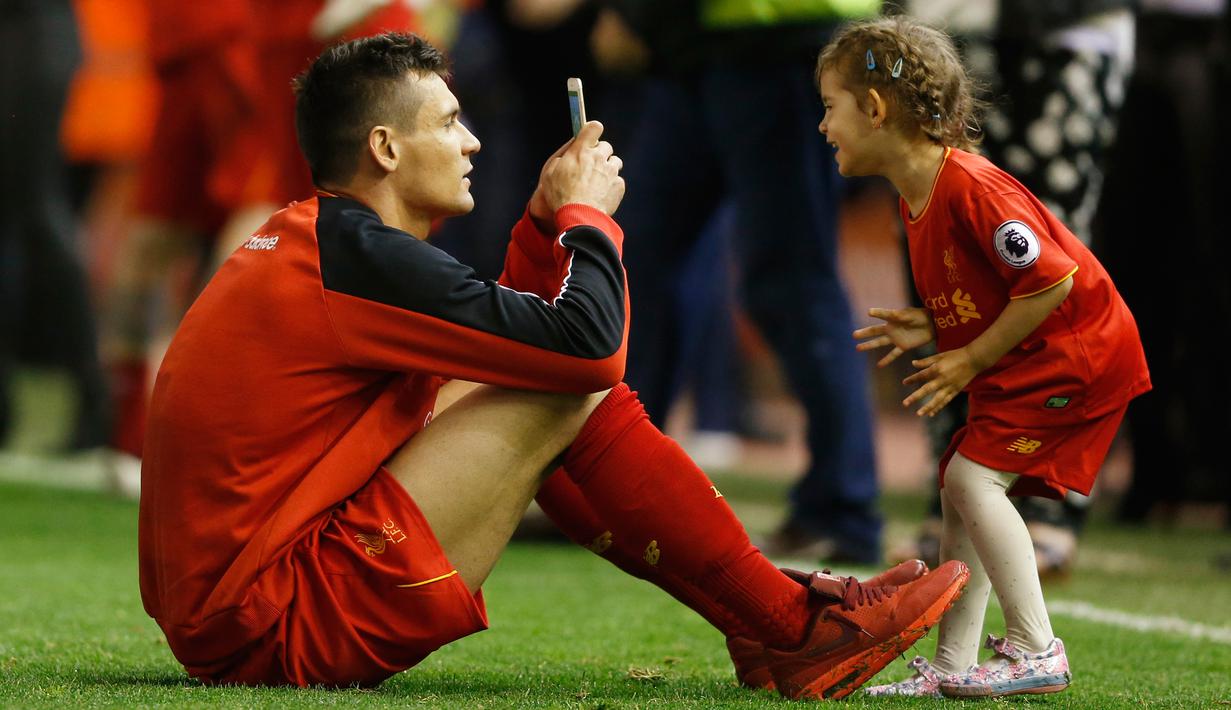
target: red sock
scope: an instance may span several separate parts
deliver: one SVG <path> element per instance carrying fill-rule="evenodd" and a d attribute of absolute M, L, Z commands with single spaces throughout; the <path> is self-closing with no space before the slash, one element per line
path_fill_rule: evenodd
<path fill-rule="evenodd" d="M 142 454 L 147 412 L 148 398 L 147 386 L 148 366 L 144 360 L 125 360 L 113 364 L 110 368 L 114 423 L 112 442 L 114 448 L 140 458 Z"/>
<path fill-rule="evenodd" d="M 649 565 L 642 557 L 639 550 L 630 549 L 626 537 L 617 538 L 598 518 L 584 496 L 563 469 L 558 469 L 546 481 L 535 498 L 539 506 L 561 531 L 577 544 L 604 558 L 628 574 L 655 584 L 704 618 L 726 636 L 749 637 L 752 633 L 736 616 L 691 584 L 674 576 L 663 574 L 659 567 Z"/>
<path fill-rule="evenodd" d="M 801 641 L 809 613 L 806 588 L 784 575 L 752 546 L 742 525 L 707 477 L 675 442 L 660 432 L 649 420 L 636 396 L 621 383 L 597 407 L 565 455 L 564 467 L 596 515 L 617 539 L 628 541 L 624 549 L 639 550 L 643 561 L 664 575 L 684 581 L 706 596 L 710 603 L 734 617 L 756 639 L 772 647 L 792 647 Z"/>

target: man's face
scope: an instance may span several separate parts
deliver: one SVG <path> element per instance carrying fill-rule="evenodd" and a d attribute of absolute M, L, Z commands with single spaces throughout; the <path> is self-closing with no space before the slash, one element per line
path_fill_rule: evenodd
<path fill-rule="evenodd" d="M 408 210 L 431 219 L 468 213 L 475 205 L 469 190 L 470 182 L 466 175 L 472 168 L 470 157 L 481 148 L 479 141 L 459 120 L 459 104 L 443 80 L 435 74 L 407 77 L 414 85 L 406 88 L 406 95 L 419 99 L 419 109 L 410 122 L 412 129 L 398 132 L 396 139 L 401 148 L 397 177 L 399 195 Z"/>

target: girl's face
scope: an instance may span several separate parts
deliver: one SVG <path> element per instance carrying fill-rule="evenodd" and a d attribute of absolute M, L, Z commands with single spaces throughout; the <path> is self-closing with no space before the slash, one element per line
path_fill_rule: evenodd
<path fill-rule="evenodd" d="M 836 149 L 835 157 L 840 173 L 844 176 L 876 174 L 875 162 L 870 138 L 874 130 L 872 118 L 867 111 L 860 108 L 855 95 L 845 88 L 837 72 L 827 69 L 822 72 L 820 85 L 821 97 L 826 111 L 818 129 Z"/>

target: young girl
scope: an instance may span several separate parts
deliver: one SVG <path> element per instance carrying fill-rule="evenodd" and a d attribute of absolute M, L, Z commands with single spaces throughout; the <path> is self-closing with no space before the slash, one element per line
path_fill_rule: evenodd
<path fill-rule="evenodd" d="M 1060 496 L 1066 488 L 1088 494 L 1130 399 L 1151 388 L 1135 322 L 1101 265 L 1084 245 L 1016 180 L 972 151 L 975 98 L 953 44 L 945 34 L 901 16 L 848 25 L 825 47 L 818 64 L 818 84 L 827 113 L 819 128 L 833 146 L 842 175 L 885 175 L 900 193 L 914 281 L 925 308 L 871 309 L 869 315 L 884 322 L 855 331 L 859 351 L 891 347 L 878 364 L 885 366 L 907 351 L 937 340 L 938 354 L 912 362 L 918 370 L 903 382 L 917 387 L 903 402 L 933 416 L 964 388 L 969 394 L 969 417 L 940 462 L 943 512 L 942 560 L 961 559 L 971 570 L 971 583 L 941 623 L 937 653 L 930 665 L 923 657 L 910 662 L 916 673 L 906 681 L 867 689 L 873 695 L 988 696 L 1061 691 L 1070 683 L 1070 670 L 1062 641 L 1054 636 L 1040 588 L 1031 540 L 1008 495 Z M 988 637 L 994 656 L 976 666 L 979 640 L 990 589 L 995 590 L 1005 615 L 1006 638 Z"/>

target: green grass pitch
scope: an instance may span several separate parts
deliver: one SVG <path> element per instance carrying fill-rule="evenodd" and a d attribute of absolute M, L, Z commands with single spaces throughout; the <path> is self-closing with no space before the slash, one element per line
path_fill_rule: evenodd
<path fill-rule="evenodd" d="M 208 688 L 188 679 L 172 657 L 158 629 L 141 609 L 136 582 L 136 504 L 96 493 L 5 481 L 0 474 L 0 706 L 27 708 L 94 707 L 272 707 L 325 706 L 459 708 L 782 708 L 785 702 L 775 695 L 736 688 L 720 635 L 700 619 L 646 583 L 625 576 L 593 555 L 568 545 L 514 543 L 485 588 L 493 628 L 445 648 L 374 691 Z M 1209 559 L 1231 547 L 1229 537 L 1194 531 L 1131 531 L 1096 524 L 1085 539 L 1081 565 L 1071 582 L 1047 588 L 1049 601 L 1083 602 L 1144 617 L 1179 617 L 1223 636 L 1203 639 L 1175 632 L 1137 630 L 1055 614 L 1052 621 L 1070 649 L 1076 679 L 1067 693 L 981 703 L 987 706 L 1078 708 L 1231 708 L 1231 576 L 1214 571 Z M 732 474 L 717 479 L 742 516 L 756 519 L 781 501 L 782 486 Z M 980 705 L 978 701 L 876 700 L 856 697 L 844 702 L 851 707 L 918 707 Z M 897 497 L 885 502 L 893 520 L 919 516 L 923 499 Z M 893 663 L 879 678 L 890 681 L 906 674 L 904 663 Z M 915 647 L 918 653 L 930 654 L 935 632 Z M 989 629 L 1000 622 L 996 610 L 989 614 Z"/>

